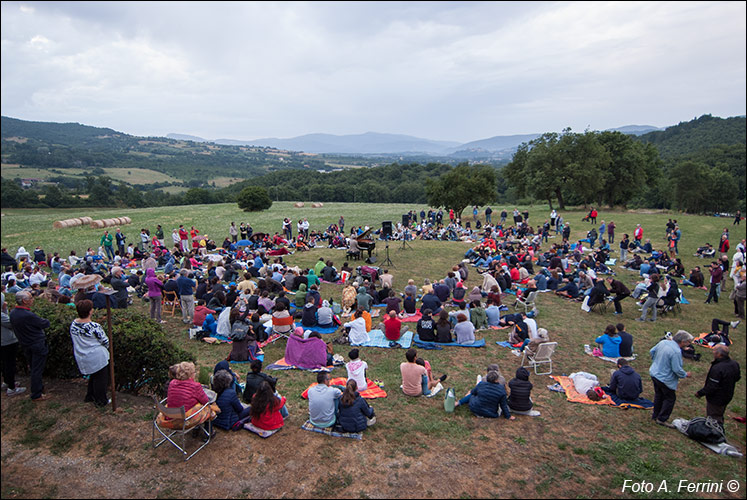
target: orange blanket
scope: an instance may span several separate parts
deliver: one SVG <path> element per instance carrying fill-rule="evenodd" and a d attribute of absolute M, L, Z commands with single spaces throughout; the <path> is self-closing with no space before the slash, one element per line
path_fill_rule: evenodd
<path fill-rule="evenodd" d="M 387 393 L 372 381 L 368 378 L 367 381 L 368 385 L 366 390 L 360 392 L 361 396 L 366 399 L 385 398 L 387 397 Z M 344 386 L 347 384 L 347 378 L 343 377 L 330 379 L 330 384 Z M 312 387 L 317 385 L 317 383 L 312 383 L 302 394 L 303 399 L 308 399 L 308 390 Z"/>
<path fill-rule="evenodd" d="M 702 347 L 712 349 L 716 346 L 714 345 L 712 346 L 705 342 L 701 343 L 697 342 L 699 340 L 704 339 L 708 336 L 712 334 L 712 332 L 704 332 L 706 333 L 701 333 L 699 336 L 695 337 L 693 343 Z"/>
<path fill-rule="evenodd" d="M 566 376 L 550 376 L 554 379 L 563 387 L 568 401 L 586 404 L 599 405 L 614 405 L 614 402 L 608 397 L 605 398 L 599 401 L 591 401 L 588 397 L 577 392 L 572 380 Z"/>

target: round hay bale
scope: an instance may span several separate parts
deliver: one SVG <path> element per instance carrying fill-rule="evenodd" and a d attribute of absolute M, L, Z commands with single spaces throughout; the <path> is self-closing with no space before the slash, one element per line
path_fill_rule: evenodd
<path fill-rule="evenodd" d="M 320 208 L 322 207 L 322 203 L 312 203 L 312 208 Z"/>
<path fill-rule="evenodd" d="M 83 222 L 82 218 L 76 218 L 72 219 L 75 221 L 75 226 L 79 226 L 84 224 L 84 220 Z"/>
<path fill-rule="evenodd" d="M 324 206 L 325 205 L 321 202 L 318 203 L 318 208 L 320 208 Z"/>
<path fill-rule="evenodd" d="M 90 217 L 86 216 L 80 218 L 82 222 L 82 224 L 91 224 L 92 221 L 93 223 L 93 219 Z"/>
<path fill-rule="evenodd" d="M 66 226 L 64 222 L 65 221 L 59 221 L 59 220 L 53 222 L 53 228 L 58 229 L 67 227 Z"/>
<path fill-rule="evenodd" d="M 124 217 L 124 218 L 126 222 L 124 223 L 129 224 L 132 222 L 131 218 L 127 217 Z"/>
<path fill-rule="evenodd" d="M 76 219 L 67 219 L 63 221 L 66 225 L 66 227 L 72 227 L 78 224 Z"/>
<path fill-rule="evenodd" d="M 304 207 L 304 202 L 297 202 L 293 204 L 295 208 L 300 208 Z"/>
<path fill-rule="evenodd" d="M 104 228 L 104 222 L 101 220 L 93 220 L 90 225 L 92 227 L 90 228 L 99 229 Z"/>
<path fill-rule="evenodd" d="M 124 219 L 119 217 L 113 219 L 118 226 L 124 224 Z"/>

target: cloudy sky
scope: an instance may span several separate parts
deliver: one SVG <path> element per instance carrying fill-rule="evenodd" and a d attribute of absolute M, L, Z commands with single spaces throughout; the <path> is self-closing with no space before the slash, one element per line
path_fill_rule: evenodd
<path fill-rule="evenodd" d="M 724 117 L 745 114 L 746 2 L 548 2 L 373 2 L 296 3 L 240 2 L 2 2 L 1 115 L 36 121 L 75 122 L 114 129 L 136 135 L 194 134 L 205 138 L 254 139 L 264 137 L 289 137 L 309 133 L 355 134 L 370 131 L 407 134 L 425 138 L 466 142 L 498 135 L 609 128 L 632 124 L 668 126 L 708 113 Z"/>

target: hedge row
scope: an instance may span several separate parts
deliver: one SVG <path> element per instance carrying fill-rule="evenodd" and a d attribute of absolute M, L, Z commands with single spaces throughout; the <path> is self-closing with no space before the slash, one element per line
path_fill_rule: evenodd
<path fill-rule="evenodd" d="M 128 309 L 129 310 L 112 310 L 112 342 L 114 350 L 115 382 L 117 390 L 136 394 L 141 391 L 160 394 L 168 381 L 168 367 L 180 361 L 196 361 L 195 356 L 171 342 L 160 324 L 141 314 Z M 64 305 L 54 304 L 38 298 L 34 303 L 32 310 L 38 315 L 49 320 L 51 325 L 46 331 L 49 354 L 44 374 L 46 377 L 64 379 L 76 378 L 81 376 L 75 361 L 70 333 L 70 324 L 77 317 L 76 308 Z M 93 320 L 100 323 L 107 332 L 106 311 L 94 311 Z M 18 356 L 23 356 L 21 348 Z M 22 360 L 24 368 L 26 363 Z"/>

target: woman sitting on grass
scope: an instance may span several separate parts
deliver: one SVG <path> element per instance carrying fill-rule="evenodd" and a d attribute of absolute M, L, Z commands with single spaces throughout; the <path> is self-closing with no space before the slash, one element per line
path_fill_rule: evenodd
<path fill-rule="evenodd" d="M 505 419 L 515 420 L 515 417 L 511 415 L 507 400 L 506 390 L 499 382 L 500 375 L 494 371 L 489 371 L 485 380 L 479 382 L 475 388 L 474 388 L 455 404 L 456 407 L 467 404 L 474 415 L 486 418 L 498 418 L 502 414 Z"/>
<path fill-rule="evenodd" d="M 282 397 L 278 398 L 275 394 L 269 383 L 265 381 L 261 383 L 258 390 L 253 396 L 250 410 L 251 422 L 254 426 L 260 429 L 269 431 L 279 429 L 284 425 L 284 421 L 281 411 L 286 402 L 286 398 Z"/>
<path fill-rule="evenodd" d="M 340 401 L 338 422 L 343 432 L 355 433 L 362 432 L 369 426 L 375 423 L 375 417 L 374 410 L 358 392 L 358 383 L 353 379 L 349 379 Z"/>
<path fill-rule="evenodd" d="M 242 405 L 234 388 L 234 379 L 231 373 L 226 370 L 218 370 L 213 377 L 213 389 L 217 394 L 216 403 L 221 411 L 214 422 L 216 426 L 225 430 L 237 429 L 240 428 L 238 424 L 249 416 L 251 409 L 249 405 Z"/>

